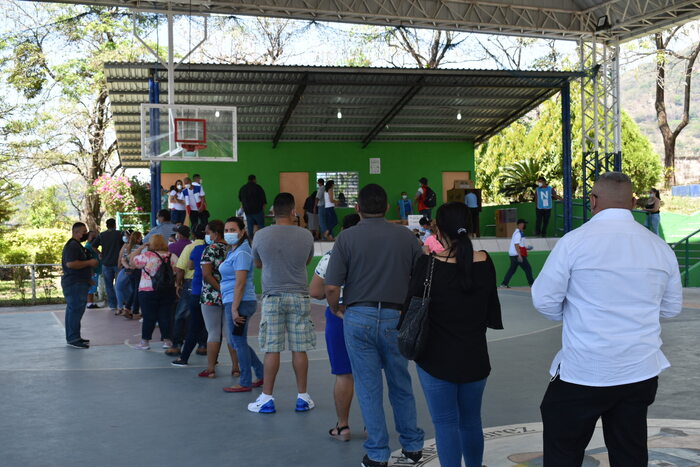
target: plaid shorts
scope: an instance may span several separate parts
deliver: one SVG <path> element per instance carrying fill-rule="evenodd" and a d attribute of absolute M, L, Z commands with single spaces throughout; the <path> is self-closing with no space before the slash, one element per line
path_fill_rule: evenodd
<path fill-rule="evenodd" d="M 304 295 L 292 293 L 283 293 L 276 295 L 267 295 L 263 297 L 259 337 L 260 350 L 264 352 L 280 352 L 285 350 L 285 332 L 289 343 L 289 350 L 296 352 L 303 352 L 315 349 L 316 337 L 310 315 L 310 299 L 308 295 Z"/>

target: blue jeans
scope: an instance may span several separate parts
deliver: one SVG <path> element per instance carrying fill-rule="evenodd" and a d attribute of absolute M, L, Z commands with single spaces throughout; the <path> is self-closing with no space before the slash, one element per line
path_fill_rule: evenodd
<path fill-rule="evenodd" d="M 252 239 L 254 235 L 254 226 L 257 225 L 261 229 L 265 227 L 265 223 L 264 212 L 260 211 L 262 212 L 255 214 L 246 214 L 246 220 L 247 232 L 248 236 Z"/>
<path fill-rule="evenodd" d="M 186 211 L 184 210 L 180 210 L 172 209 L 170 210 L 171 214 L 171 221 L 173 224 L 184 223 L 184 222 L 186 218 Z"/>
<path fill-rule="evenodd" d="M 192 279 L 184 279 L 182 288 L 180 290 L 180 296 L 177 302 L 174 316 L 173 335 L 173 344 L 176 346 L 180 346 L 184 341 L 186 330 L 186 324 L 190 314 L 190 302 Z"/>
<path fill-rule="evenodd" d="M 86 308 L 87 302 L 87 296 L 90 285 L 86 282 L 82 282 L 69 285 L 62 285 L 63 292 L 66 302 L 65 322 L 66 342 L 71 343 L 78 342 L 81 338 L 81 320 Z"/>
<path fill-rule="evenodd" d="M 247 317 L 242 334 L 243 335 L 233 335 L 233 331 L 234 327 L 232 311 L 232 303 L 225 303 L 224 307 L 226 323 L 227 336 L 227 340 L 236 350 L 238 355 L 240 371 L 240 377 L 239 384 L 243 387 L 251 387 L 252 383 L 252 375 L 251 366 L 259 380 L 263 378 L 263 364 L 248 343 L 247 337 L 247 333 L 250 317 L 254 314 L 257 309 L 257 301 L 251 300 L 241 302 L 238 311 L 239 315 Z"/>
<path fill-rule="evenodd" d="M 646 223 L 646 227 L 658 236 L 658 232 L 659 234 L 660 214 L 658 213 L 653 213 L 651 214 L 647 214 Z"/>
<path fill-rule="evenodd" d="M 107 299 L 109 307 L 113 309 L 117 309 L 117 299 L 114 286 L 116 276 L 118 270 L 117 266 L 110 266 L 102 265 L 102 273 L 104 278 L 105 288 L 107 295 Z"/>
<path fill-rule="evenodd" d="M 400 443 L 405 450 L 413 452 L 423 449 L 424 431 L 417 427 L 417 419 L 416 408 L 408 366 L 408 361 L 399 353 L 397 341 L 397 327 L 400 315 L 398 310 L 367 307 L 349 307 L 344 316 L 344 335 L 355 381 L 356 393 L 368 434 L 368 438 L 364 445 L 370 459 L 380 462 L 387 462 L 390 457 L 389 438 L 384 413 L 382 368 L 387 381 L 389 398 L 393 411 L 394 420 Z"/>
<path fill-rule="evenodd" d="M 462 467 L 461 458 L 463 458 L 467 467 L 482 467 L 484 444 L 484 438 L 482 429 L 481 412 L 482 398 L 487 379 L 468 383 L 458 384 L 435 378 L 417 366 L 418 375 L 421 383 L 436 432 L 437 451 L 441 467 Z"/>
<path fill-rule="evenodd" d="M 129 300 L 132 294 L 132 281 L 127 270 L 122 268 L 119 272 L 117 276 L 116 282 L 115 289 L 117 300 L 117 307 L 120 309 L 124 308 L 127 304 L 127 300 Z"/>

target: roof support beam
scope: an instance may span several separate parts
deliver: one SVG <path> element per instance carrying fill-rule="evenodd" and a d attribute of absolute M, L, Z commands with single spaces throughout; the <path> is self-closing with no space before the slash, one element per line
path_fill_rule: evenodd
<path fill-rule="evenodd" d="M 298 85 L 280 124 L 273 139 L 273 148 L 276 148 L 287 124 L 299 102 L 307 86 L 308 74 L 304 74 Z"/>
<path fill-rule="evenodd" d="M 424 77 L 420 77 L 416 82 L 399 100 L 379 122 L 362 141 L 362 149 L 366 148 L 370 143 L 400 111 L 403 107 L 407 105 L 414 96 L 419 92 L 423 85 Z"/>

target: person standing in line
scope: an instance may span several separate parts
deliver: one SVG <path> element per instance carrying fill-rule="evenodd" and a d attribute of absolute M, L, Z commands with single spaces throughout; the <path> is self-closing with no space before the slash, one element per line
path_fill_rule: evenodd
<path fill-rule="evenodd" d="M 304 209 L 306 217 L 306 221 L 308 230 L 313 234 L 314 240 L 320 239 L 319 224 L 319 216 L 316 212 L 315 206 L 316 200 L 317 191 L 314 191 L 306 200 L 304 205 Z"/>
<path fill-rule="evenodd" d="M 248 405 L 248 411 L 259 413 L 272 413 L 276 411 L 273 394 L 275 381 L 280 365 L 280 354 L 285 348 L 285 337 L 289 341 L 298 392 L 295 411 L 304 412 L 313 409 L 315 405 L 307 391 L 308 357 L 306 352 L 315 348 L 316 337 L 310 315 L 310 301 L 307 284 L 307 267 L 314 255 L 314 241 L 310 232 L 295 225 L 295 199 L 291 193 L 279 193 L 273 202 L 274 224 L 258 232 L 252 251 L 256 268 L 262 268 L 263 299 L 259 338 L 260 349 L 264 353 L 264 381 L 262 393 L 256 400 Z"/>
<path fill-rule="evenodd" d="M 399 217 L 404 225 L 407 225 L 408 220 L 408 216 L 413 214 L 413 208 L 412 203 L 408 196 L 406 192 L 402 192 L 401 197 L 397 203 L 398 207 L 398 211 Z"/>
<path fill-rule="evenodd" d="M 644 209 L 647 213 L 646 222 L 646 227 L 655 234 L 659 235 L 660 213 L 661 202 L 659 190 L 651 187 L 648 200 Z"/>
<path fill-rule="evenodd" d="M 176 241 L 168 245 L 168 249 L 173 256 L 172 260 L 175 264 L 176 286 L 176 300 L 172 336 L 173 346 L 165 351 L 166 355 L 175 356 L 180 354 L 180 347 L 183 341 L 186 328 L 186 321 L 189 315 L 189 304 L 191 285 L 191 280 L 183 287 L 183 271 L 176 266 L 179 264 L 179 259 L 184 253 L 187 246 L 191 244 L 190 235 L 191 233 L 190 228 L 185 225 L 179 225 L 175 228 L 176 236 Z"/>
<path fill-rule="evenodd" d="M 129 256 L 141 247 L 143 235 L 140 232 L 136 231 L 130 236 L 128 245 L 124 252 L 125 258 L 122 263 L 128 274 L 128 278 L 130 282 L 130 288 L 131 292 L 129 296 L 125 297 L 124 308 L 122 315 L 125 319 L 141 319 L 140 306 L 138 296 L 138 292 L 141 276 L 141 272 L 138 268 L 134 268 L 129 261 Z"/>
<path fill-rule="evenodd" d="M 433 196 L 434 198 L 434 192 L 431 196 L 432 190 L 428 186 L 428 179 L 424 177 L 419 179 L 419 188 L 416 193 L 415 200 L 417 204 L 418 211 L 421 215 L 429 220 L 432 220 L 432 207 L 435 205 L 429 206 L 431 202 L 430 197 Z"/>
<path fill-rule="evenodd" d="M 326 307 L 325 316 L 326 321 L 325 334 L 328 355 L 331 367 L 331 372 L 336 378 L 333 392 L 337 418 L 336 425 L 328 431 L 331 438 L 348 442 L 351 438 L 349 423 L 349 416 L 352 399 L 354 395 L 354 382 L 351 365 L 344 339 L 343 320 L 331 312 L 330 307 Z M 332 250 L 322 257 L 317 266 L 310 285 L 310 296 L 321 301 L 325 298 L 324 280 Z M 360 220 L 360 216 L 356 213 L 345 216 L 343 223 L 343 231 L 356 225 Z"/>
<path fill-rule="evenodd" d="M 205 325 L 208 333 L 207 346 L 207 368 L 198 374 L 201 377 L 216 378 L 215 371 L 222 342 L 222 333 L 224 322 L 224 309 L 221 294 L 221 277 L 220 267 L 227 255 L 228 247 L 224 237 L 225 231 L 225 224 L 219 220 L 213 220 L 207 224 L 205 238 L 206 246 L 201 256 L 202 279 L 203 279 L 200 302 Z M 232 342 L 228 342 L 227 345 L 232 363 L 232 373 L 234 377 L 240 376 L 240 372 L 238 358 Z"/>
<path fill-rule="evenodd" d="M 474 251 L 467 228 L 471 213 L 464 203 L 453 202 L 439 207 L 436 216 L 437 224 L 436 235 L 447 248 L 432 256 L 424 256 L 419 259 L 411 277 L 407 307 L 411 296 L 422 296 L 426 276 L 430 267 L 433 271 L 428 319 L 429 325 L 425 349 L 416 360 L 418 374 L 435 428 L 439 460 L 442 467 L 462 467 L 462 457 L 467 466 L 482 466 L 484 443 L 481 419 L 481 403 L 486 381 L 491 369 L 486 338 L 487 328 L 503 329 L 500 304 L 497 292 L 495 267 L 486 251 Z"/>
<path fill-rule="evenodd" d="M 661 350 L 661 318 L 673 318 L 682 311 L 682 288 L 678 262 L 671 248 L 661 239 L 636 222 L 631 213 L 635 203 L 631 179 L 622 172 L 607 172 L 600 176 L 591 191 L 590 200 L 593 216 L 587 223 L 562 237 L 551 252 L 532 290 L 533 306 L 547 318 L 563 322 L 562 347 L 553 360 L 550 370 L 552 377 L 540 406 L 543 422 L 544 466 L 549 467 L 577 467 L 582 465 L 586 448 L 600 417 L 611 467 L 647 466 L 647 410 L 656 397 L 659 373 L 671 366 Z"/>
<path fill-rule="evenodd" d="M 470 191 L 466 193 L 464 203 L 469 210 L 470 216 L 470 222 L 467 227 L 472 238 L 480 237 L 479 208 L 478 198 L 475 192 Z"/>
<path fill-rule="evenodd" d="M 197 225 L 201 223 L 207 224 L 203 222 L 202 215 L 206 209 L 205 193 L 201 183 L 201 178 L 199 174 L 194 174 L 191 180 L 190 178 L 184 178 L 185 188 L 183 195 L 185 200 L 186 210 L 190 218 L 190 228 L 193 229 Z"/>
<path fill-rule="evenodd" d="M 134 347 L 139 350 L 150 350 L 150 341 L 157 322 L 165 350 L 172 348 L 171 331 L 172 316 L 175 302 L 175 285 L 173 280 L 172 284 L 162 283 L 159 289 L 155 289 L 153 279 L 158 276 L 160 267 L 173 269 L 172 273 L 174 279 L 174 264 L 171 258 L 171 254 L 168 250 L 167 240 L 160 234 L 155 234 L 151 238 L 149 243 L 143 245 L 129 255 L 129 262 L 132 267 L 141 270 L 140 280 L 138 288 L 139 300 L 140 305 L 143 310 L 142 337 L 140 343 Z M 161 277 L 165 277 L 164 273 Z"/>
<path fill-rule="evenodd" d="M 174 360 L 171 365 L 177 367 L 187 367 L 189 358 L 193 350 L 198 347 L 196 353 L 200 355 L 207 355 L 207 333 L 201 310 L 202 271 L 201 262 L 202 255 L 206 246 L 205 239 L 206 235 L 205 226 L 199 224 L 193 231 L 195 241 L 186 247 L 176 266 L 176 288 L 180 270 L 185 270 L 185 280 L 191 271 L 190 313 L 187 325 L 187 333 L 178 359 Z M 182 295 L 186 282 L 185 281 L 180 289 Z"/>
<path fill-rule="evenodd" d="M 121 248 L 119 254 L 119 261 L 117 277 L 115 283 L 115 291 L 117 299 L 117 310 L 114 314 L 121 317 L 124 313 L 126 299 L 131 295 L 131 282 L 124 264 L 125 259 L 127 262 L 126 267 L 128 267 L 129 241 L 132 234 L 130 230 L 124 230 L 122 240 L 124 243 Z"/>
<path fill-rule="evenodd" d="M 66 302 L 65 323 L 66 341 L 68 346 L 80 349 L 88 349 L 90 341 L 81 337 L 81 320 L 86 308 L 88 290 L 91 285 L 92 269 L 98 267 L 98 260 L 92 258 L 89 252 L 81 244 L 87 240 L 88 232 L 86 225 L 80 221 L 72 225 L 72 236 L 64 246 L 62 253 L 62 274 L 61 285 Z"/>
<path fill-rule="evenodd" d="M 546 237 L 548 225 L 552 210 L 554 200 L 561 200 L 562 198 L 558 196 L 553 187 L 549 186 L 545 178 L 540 176 L 537 181 L 536 196 L 536 228 L 535 235 L 543 237 Z"/>
<path fill-rule="evenodd" d="M 244 185 L 240 188 L 238 198 L 242 204 L 246 219 L 248 237 L 252 240 L 256 232 L 260 229 L 265 227 L 265 207 L 267 203 L 265 192 L 263 188 L 257 184 L 256 176 L 252 174 L 248 176 L 248 183 Z"/>
<path fill-rule="evenodd" d="M 88 231 L 88 238 L 85 244 L 85 248 L 90 253 L 91 257 L 98 260 L 98 266 L 92 270 L 91 282 L 91 286 L 88 292 L 87 303 L 86 308 L 91 309 L 99 308 L 99 305 L 95 301 L 95 297 L 97 293 L 98 289 L 99 278 L 102 273 L 102 263 L 100 259 L 100 253 L 94 245 L 98 235 L 98 232 L 94 231 Z"/>
<path fill-rule="evenodd" d="M 325 182 L 323 178 L 319 178 L 317 182 L 317 186 L 315 210 L 318 215 L 319 219 L 319 236 L 322 241 L 324 233 L 327 229 L 326 227 L 325 208 Z"/>
<path fill-rule="evenodd" d="M 116 229 L 116 220 L 111 218 L 106 221 L 107 230 L 100 233 L 93 243 L 93 247 L 101 249 L 102 270 L 107 298 L 108 305 L 112 312 L 118 312 L 118 306 L 115 288 L 115 283 L 117 275 L 119 262 L 119 253 L 124 242 L 122 232 Z"/>
<path fill-rule="evenodd" d="M 418 463 L 422 457 L 424 433 L 417 425 L 417 413 L 407 361 L 399 352 L 397 327 L 407 294 L 410 277 L 416 262 L 423 254 L 420 244 L 413 234 L 405 227 L 387 222 L 384 217 L 388 206 L 386 190 L 374 183 L 360 189 L 357 208 L 362 219 L 356 226 L 341 233 L 335 243 L 325 278 L 325 293 L 332 312 L 344 319 L 344 336 L 355 379 L 355 388 L 369 437 L 364 444 L 367 453 L 361 462 L 364 467 L 386 467 L 391 453 L 383 403 L 383 371 L 387 381 L 389 395 L 403 455 L 412 462 Z M 344 306 L 339 302 L 342 285 Z"/>
<path fill-rule="evenodd" d="M 424 230 L 424 234 L 422 239 L 423 245 L 423 250 L 426 255 L 443 252 L 445 248 L 437 238 L 436 231 L 435 222 L 427 219 L 424 217 L 420 219 L 419 224 Z"/>
<path fill-rule="evenodd" d="M 186 216 L 186 207 L 185 203 L 183 182 L 180 180 L 176 180 L 176 183 L 171 188 L 169 193 L 168 204 L 171 211 L 171 219 L 174 224 L 180 224 L 184 223 Z"/>
<path fill-rule="evenodd" d="M 170 211 L 166 209 L 162 209 L 157 212 L 156 226 L 150 230 L 148 234 L 143 238 L 143 242 L 146 246 L 148 244 L 152 236 L 157 235 L 163 236 L 166 240 L 166 245 L 169 238 L 175 234 L 175 225 L 171 222 Z"/>
<path fill-rule="evenodd" d="M 527 258 L 527 251 L 532 248 L 527 245 L 525 239 L 525 229 L 528 223 L 523 219 L 518 219 L 516 225 L 517 227 L 512 236 L 509 249 L 510 266 L 501 284 L 501 287 L 510 288 L 509 283 L 512 277 L 517 270 L 518 266 L 522 268 L 526 275 L 528 285 L 531 287 L 534 281 L 531 266 Z"/>
<path fill-rule="evenodd" d="M 328 180 L 325 185 L 324 190 L 325 229 L 322 236 L 329 241 L 334 241 L 333 232 L 337 224 L 337 215 L 335 209 L 336 201 L 334 198 L 334 180 Z"/>
<path fill-rule="evenodd" d="M 243 220 L 238 217 L 232 217 L 226 220 L 224 236 L 226 242 L 231 248 L 226 258 L 219 268 L 221 275 L 221 293 L 226 321 L 227 339 L 234 347 L 237 353 L 240 369 L 240 377 L 239 384 L 223 388 L 226 393 L 250 392 L 253 388 L 263 386 L 263 365 L 255 352 L 250 346 L 247 339 L 248 321 L 257 310 L 257 300 L 253 280 L 253 271 L 254 267 L 251 248 Z M 252 376 L 254 371 L 258 379 L 253 383 Z"/>

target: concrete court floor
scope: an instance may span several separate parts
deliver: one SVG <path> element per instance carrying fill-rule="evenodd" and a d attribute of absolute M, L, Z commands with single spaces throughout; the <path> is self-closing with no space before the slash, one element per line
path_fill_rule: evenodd
<path fill-rule="evenodd" d="M 29 309 L 0 309 L 0 466 L 189 466 L 212 465 L 243 466 L 358 466 L 363 455 L 361 432 L 363 424 L 357 403 L 353 404 L 351 423 L 355 439 L 346 444 L 329 439 L 326 432 L 335 422 L 331 390 L 333 382 L 325 352 L 324 336 L 319 332 L 317 350 L 310 353 L 309 391 L 318 407 L 309 413 L 297 414 L 293 410 L 296 393 L 289 353 L 285 353 L 275 389 L 277 413 L 271 416 L 248 413 L 245 406 L 260 393 L 225 394 L 221 387 L 233 383 L 229 367 L 221 365 L 218 379 L 197 378 L 205 357 L 192 356 L 190 369 L 172 368 L 157 342 L 149 352 L 134 350 L 124 343 L 97 344 L 85 351 L 65 347 L 63 327 L 55 313 L 62 307 L 46 306 Z M 552 357 L 560 345 L 560 325 L 542 318 L 533 309 L 527 289 L 499 290 L 506 330 L 489 332 L 489 344 L 493 370 L 486 389 L 483 407 L 484 428 L 540 421 L 538 406 L 549 378 L 547 371 Z M 674 366 L 662 374 L 656 403 L 650 408 L 649 418 L 700 420 L 700 295 L 700 291 L 687 288 L 684 314 L 663 324 L 664 351 Z M 411 362 L 420 425 L 430 439 L 435 433 Z M 401 448 L 389 421 L 392 450 Z M 89 313 L 108 315 L 108 310 L 88 311 L 84 323 L 95 319 Z M 129 333 L 138 332 L 138 324 L 134 321 Z M 117 329 L 119 318 L 110 317 Z M 385 396 L 386 414 L 391 413 Z M 251 336 L 251 344 L 257 348 L 256 339 Z"/>

